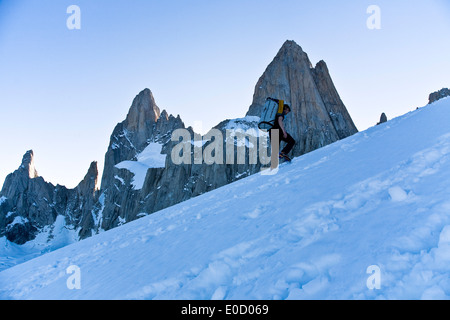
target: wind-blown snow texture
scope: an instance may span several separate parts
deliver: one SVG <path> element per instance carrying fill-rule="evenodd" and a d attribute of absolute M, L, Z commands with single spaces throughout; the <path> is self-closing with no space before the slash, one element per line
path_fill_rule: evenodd
<path fill-rule="evenodd" d="M 6 299 L 377 299 L 448 299 L 450 294 L 450 100 L 447 98 L 298 158 L 290 164 L 282 166 L 275 176 L 257 174 L 135 221 L 0 272 L 0 297 Z M 79 266 L 81 274 L 81 289 L 68 290 L 66 283 L 70 275 L 65 270 L 72 265 Z M 367 271 L 370 266 L 380 267 L 380 289 L 369 289 L 366 282 L 370 276 Z"/>

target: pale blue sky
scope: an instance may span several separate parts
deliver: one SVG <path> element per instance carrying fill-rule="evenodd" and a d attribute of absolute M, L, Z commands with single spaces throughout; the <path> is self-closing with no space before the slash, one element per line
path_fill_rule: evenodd
<path fill-rule="evenodd" d="M 120 0 L 0 0 L 0 187 L 7 174 L 17 169 L 24 153 L 32 148 L 35 152 L 37 170 L 47 181 L 73 187 L 83 178 L 92 160 L 98 161 L 101 171 L 111 132 L 115 125 L 124 119 L 135 95 L 145 88 L 151 89 L 159 107 L 175 115 L 179 114 L 187 126 L 203 120 L 204 131 L 224 119 L 244 116 L 252 100 L 254 86 L 285 40 L 294 40 L 307 52 L 313 64 L 322 59 L 326 61 L 336 86 L 359 130 L 364 130 L 378 121 L 382 111 L 391 119 L 426 104 L 429 93 L 450 85 L 450 41 L 450 1 L 446 0 L 375 0 L 317 1 L 285 0 L 186 0 L 182 1 Z M 67 7 L 74 4 L 81 8 L 81 30 L 70 30 L 66 27 Z M 366 25 L 368 5 L 379 5 L 381 12 L 381 30 L 369 30 Z"/>

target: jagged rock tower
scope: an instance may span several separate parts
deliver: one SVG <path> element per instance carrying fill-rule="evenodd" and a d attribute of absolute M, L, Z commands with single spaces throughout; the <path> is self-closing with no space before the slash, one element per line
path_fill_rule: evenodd
<path fill-rule="evenodd" d="M 308 57 L 299 45 L 292 41 L 286 41 L 266 70 L 256 85 L 252 104 L 249 109 L 247 115 L 259 116 L 267 97 L 271 97 L 284 100 L 292 106 L 292 112 L 285 119 L 286 128 L 297 142 L 293 150 L 293 155 L 298 156 L 354 134 L 357 130 L 334 85 L 325 62 L 320 60 L 314 69 Z"/>
<path fill-rule="evenodd" d="M 97 163 L 93 161 L 85 177 L 75 189 L 69 189 L 59 185 L 55 186 L 39 176 L 35 168 L 34 154 L 31 150 L 26 152 L 19 168 L 7 176 L 0 194 L 0 236 L 6 236 L 8 240 L 18 244 L 22 244 L 35 238 L 38 231 L 53 224 L 58 216 L 65 216 L 67 225 L 75 229 L 81 228 L 90 214 L 96 199 L 96 185 L 98 176 Z"/>

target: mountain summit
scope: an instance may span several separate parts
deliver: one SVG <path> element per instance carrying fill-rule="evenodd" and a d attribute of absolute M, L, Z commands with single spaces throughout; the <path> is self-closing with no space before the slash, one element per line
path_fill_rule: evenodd
<path fill-rule="evenodd" d="M 63 224 L 58 224 L 60 228 L 74 231 L 81 228 L 91 214 L 92 207 L 97 199 L 96 185 L 98 176 L 97 163 L 93 161 L 84 179 L 75 189 L 69 189 L 59 185 L 55 186 L 45 181 L 43 177 L 39 176 L 35 168 L 34 157 L 34 152 L 30 150 L 25 153 L 21 164 L 17 170 L 7 176 L 0 192 L 0 237 L 5 236 L 7 240 L 19 244 L 23 244 L 36 238 L 39 233 L 45 233 L 44 246 L 52 247 L 56 231 L 55 224 L 60 216 Z M 67 239 L 57 239 L 56 247 L 63 246 L 71 242 Z"/>
<path fill-rule="evenodd" d="M 125 120 L 117 125 L 112 133 L 109 146 L 105 156 L 105 170 L 102 179 L 102 190 L 112 183 L 114 178 L 109 173 L 115 165 L 123 161 L 132 159 L 147 146 L 148 140 L 152 137 L 154 130 L 154 126 L 160 117 L 160 110 L 155 101 L 152 92 L 148 89 L 144 89 L 135 97 L 129 110 Z"/>
<path fill-rule="evenodd" d="M 21 167 L 20 165 L 20 169 L 24 169 L 28 174 L 28 177 L 31 179 L 38 177 L 38 173 L 35 168 L 34 159 L 34 154 L 33 150 L 28 150 L 23 157 Z"/>
<path fill-rule="evenodd" d="M 292 41 L 286 41 L 283 45 L 274 59 L 269 65 L 256 85 L 252 103 L 246 115 L 259 116 L 267 97 L 282 99 L 291 106 L 292 111 L 285 121 L 287 130 L 297 142 L 292 153 L 297 156 L 311 151 L 351 135 L 358 131 L 351 118 L 334 85 L 325 62 L 320 60 L 314 69 L 308 57 L 299 45 Z"/>

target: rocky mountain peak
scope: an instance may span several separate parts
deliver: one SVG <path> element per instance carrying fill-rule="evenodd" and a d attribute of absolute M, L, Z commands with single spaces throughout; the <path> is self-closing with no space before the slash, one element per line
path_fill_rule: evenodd
<path fill-rule="evenodd" d="M 307 55 L 297 43 L 288 40 L 283 45 L 256 84 L 252 103 L 247 114 L 249 116 L 260 116 L 264 104 L 267 97 L 271 97 L 285 100 L 287 102 L 292 103 L 292 96 L 293 90 L 293 85 L 303 78 L 302 73 L 309 73 L 311 63 Z"/>
<path fill-rule="evenodd" d="M 160 117 L 160 110 L 156 103 L 152 93 L 148 87 L 139 93 L 134 99 L 126 117 L 124 121 L 116 125 L 111 136 L 110 143 L 108 150 L 105 156 L 105 165 L 101 183 L 102 187 L 109 185 L 114 177 L 108 173 L 112 172 L 115 165 L 125 160 L 132 160 L 148 145 L 148 141 L 152 139 L 156 124 Z"/>
<path fill-rule="evenodd" d="M 117 125 L 112 133 L 108 150 L 105 156 L 105 164 L 102 177 L 101 188 L 103 190 L 114 184 L 117 168 L 114 167 L 121 162 L 126 161 L 135 161 L 138 155 L 151 143 L 166 144 L 170 139 L 170 133 L 177 128 L 185 127 L 179 116 L 176 118 L 170 114 L 165 110 L 161 112 L 155 101 L 152 92 L 148 89 L 144 89 L 135 97 L 125 120 Z"/>
<path fill-rule="evenodd" d="M 306 54 L 303 50 L 301 46 L 296 43 L 296 42 L 291 40 L 287 40 L 282 46 L 279 50 L 275 58 L 276 59 L 281 59 L 283 58 L 291 60 L 297 59 L 298 60 L 307 58 L 309 62 L 309 60 Z"/>
<path fill-rule="evenodd" d="M 160 115 L 160 109 L 156 104 L 152 93 L 150 89 L 146 88 L 137 95 L 133 101 L 126 118 L 127 128 L 130 130 L 139 132 L 140 131 L 145 130 L 148 122 L 152 122 L 154 123 L 159 119 Z"/>
<path fill-rule="evenodd" d="M 33 150 L 28 150 L 24 155 L 22 159 L 22 162 L 19 168 L 20 170 L 24 170 L 27 174 L 30 179 L 34 179 L 34 178 L 38 177 L 38 173 L 35 168 L 34 158 L 34 154 Z"/>
<path fill-rule="evenodd" d="M 79 184 L 77 187 L 78 191 L 79 190 L 83 193 L 89 193 L 94 194 L 97 188 L 98 174 L 99 174 L 98 170 L 97 163 L 98 162 L 94 161 L 90 164 L 90 166 L 87 173 L 84 178 Z"/>
<path fill-rule="evenodd" d="M 0 193 L 3 202 L 0 206 L 0 237 L 5 236 L 9 241 L 22 244 L 35 238 L 39 230 L 54 224 L 58 216 L 64 217 L 65 223 L 78 228 L 90 217 L 90 213 L 96 200 L 96 186 L 98 177 L 97 162 L 92 162 L 86 175 L 75 189 L 69 189 L 60 185 L 55 186 L 37 175 L 34 165 L 34 154 L 32 150 L 25 152 L 20 168 L 8 175 Z M 48 240 L 50 243 L 53 236 L 50 232 Z"/>
<path fill-rule="evenodd" d="M 260 116 L 262 110 L 267 97 L 281 99 L 290 104 L 292 112 L 285 120 L 285 125 L 287 130 L 297 142 L 293 150 L 293 155 L 298 156 L 356 133 L 357 129 L 341 100 L 330 76 L 328 68 L 324 61 L 319 61 L 314 69 L 307 55 L 298 44 L 293 41 L 286 41 L 260 78 L 255 87 L 253 102 L 248 111 L 246 116 Z"/>

